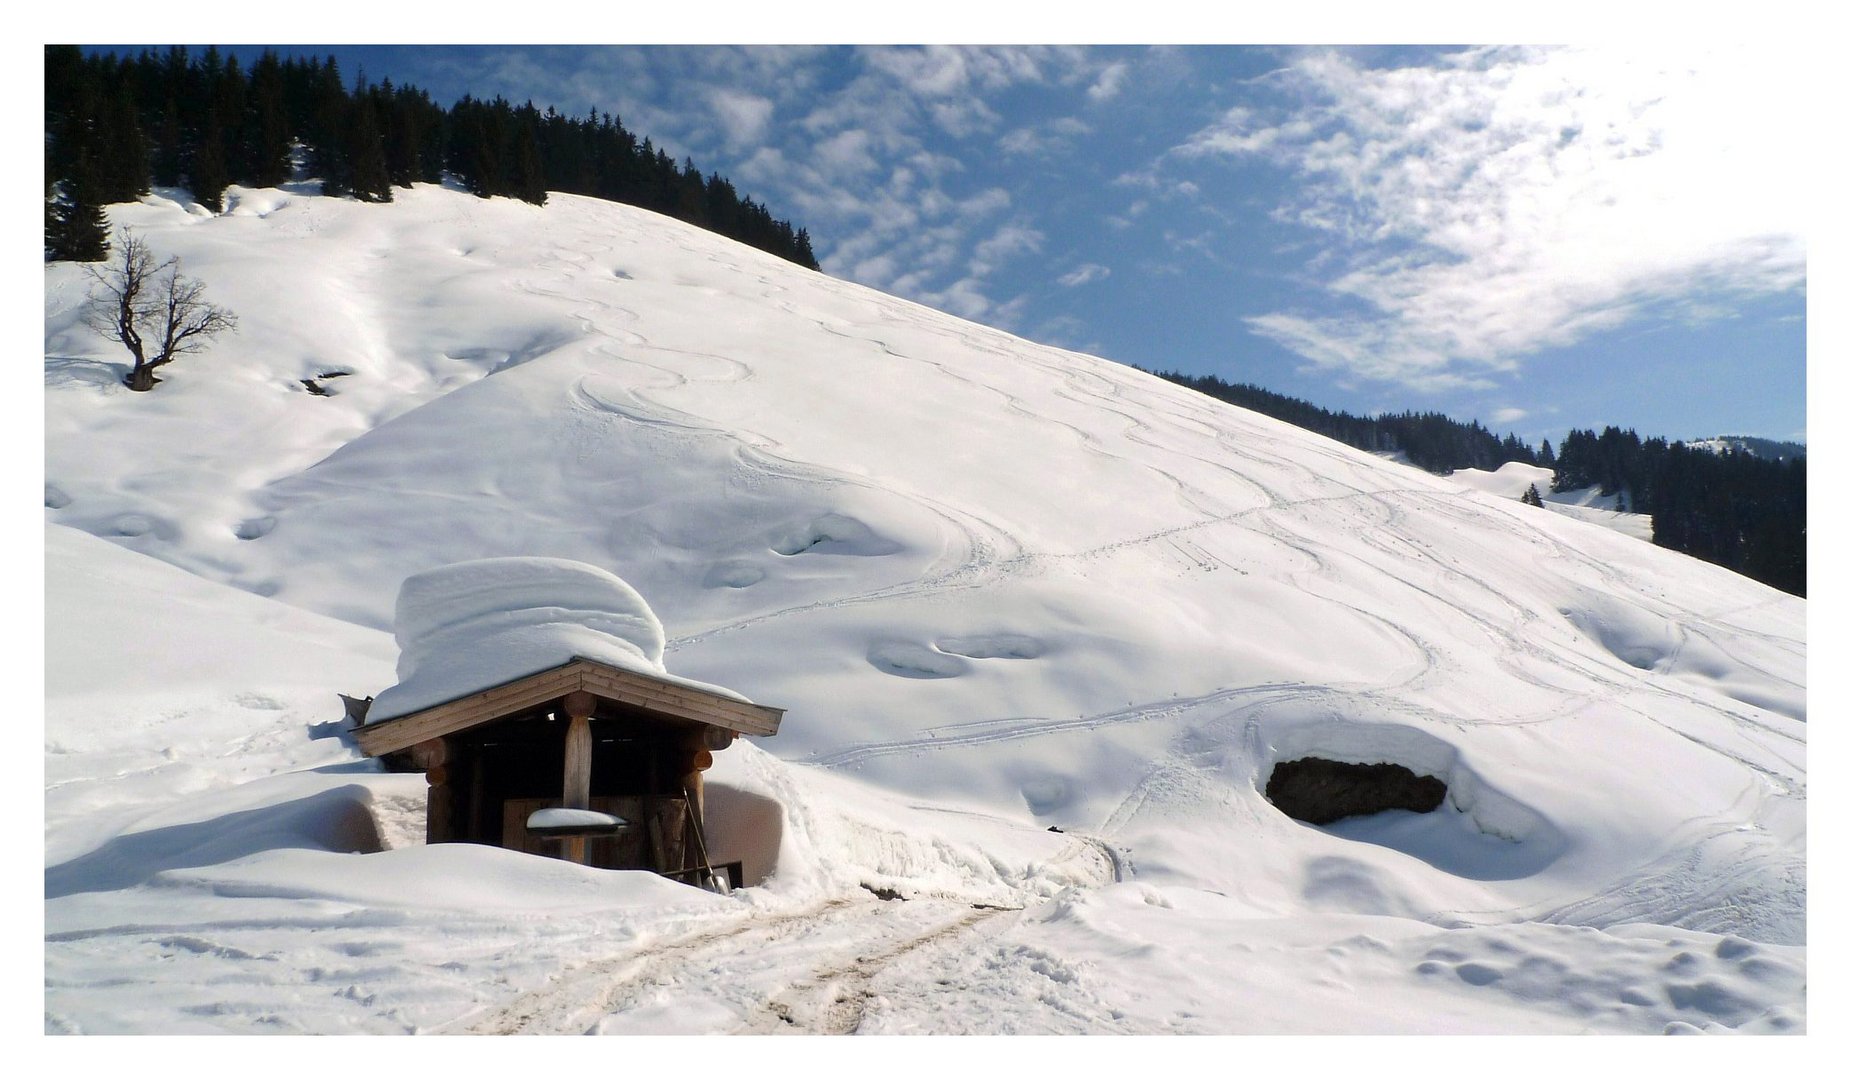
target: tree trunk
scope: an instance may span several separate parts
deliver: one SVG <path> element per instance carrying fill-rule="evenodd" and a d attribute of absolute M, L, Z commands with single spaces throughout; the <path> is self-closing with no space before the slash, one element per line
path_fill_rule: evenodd
<path fill-rule="evenodd" d="M 130 390 L 140 392 L 151 391 L 156 383 L 160 381 L 154 374 L 152 365 L 138 365 L 124 378 L 124 382 Z"/>

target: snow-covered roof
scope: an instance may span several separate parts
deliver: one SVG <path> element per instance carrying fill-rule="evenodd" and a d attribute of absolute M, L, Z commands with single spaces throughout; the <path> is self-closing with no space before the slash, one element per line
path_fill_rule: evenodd
<path fill-rule="evenodd" d="M 369 725 L 408 715 L 582 659 L 740 701 L 747 699 L 729 690 L 669 675 L 663 665 L 664 633 L 660 622 L 640 594 L 614 573 L 584 563 L 544 557 L 500 557 L 460 562 L 413 575 L 401 585 L 395 616 L 395 636 L 399 645 L 398 682 L 378 695 L 367 715 Z"/>

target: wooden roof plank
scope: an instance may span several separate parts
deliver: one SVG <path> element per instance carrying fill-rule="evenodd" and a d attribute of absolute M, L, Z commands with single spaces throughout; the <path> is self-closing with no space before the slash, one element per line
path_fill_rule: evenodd
<path fill-rule="evenodd" d="M 666 683 L 633 673 L 601 666 L 587 667 L 584 676 L 585 689 L 614 700 L 655 708 L 704 722 L 761 735 L 775 734 L 784 710 L 713 694 L 680 684 Z"/>
<path fill-rule="evenodd" d="M 526 710 L 578 690 L 586 690 L 611 701 L 694 722 L 703 723 L 751 735 L 774 736 L 785 710 L 743 701 L 610 666 L 582 657 L 565 664 L 406 715 L 361 726 L 355 736 L 362 750 L 371 756 L 380 756 Z"/>
<path fill-rule="evenodd" d="M 356 735 L 361 748 L 371 756 L 387 753 L 524 710 L 582 688 L 582 674 L 567 665 L 524 677 L 511 683 L 398 717 L 361 726 Z"/>

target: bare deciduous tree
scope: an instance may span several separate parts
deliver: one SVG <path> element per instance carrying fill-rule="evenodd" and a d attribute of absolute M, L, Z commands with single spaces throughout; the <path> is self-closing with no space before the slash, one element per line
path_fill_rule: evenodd
<path fill-rule="evenodd" d="M 124 229 L 115 256 L 106 263 L 86 266 L 86 272 L 95 284 L 85 322 L 98 332 L 121 342 L 130 353 L 135 365 L 123 381 L 133 391 L 149 391 L 158 381 L 153 371 L 182 355 L 201 350 L 210 339 L 237 326 L 234 314 L 205 300 L 203 282 L 181 276 L 177 256 L 158 263 L 145 241 Z"/>

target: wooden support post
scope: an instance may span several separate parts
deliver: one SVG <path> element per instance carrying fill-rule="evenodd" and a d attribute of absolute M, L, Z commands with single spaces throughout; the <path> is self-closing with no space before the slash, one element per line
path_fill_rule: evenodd
<path fill-rule="evenodd" d="M 561 708 L 569 720 L 564 750 L 563 805 L 568 809 L 590 809 L 590 784 L 593 746 L 590 725 L 590 717 L 595 708 L 595 698 L 587 692 L 577 691 L 565 696 Z M 585 840 L 581 836 L 565 840 L 563 855 L 567 860 L 583 864 L 585 860 Z"/>
<path fill-rule="evenodd" d="M 424 770 L 427 782 L 427 821 L 426 844 L 442 843 L 454 839 L 453 810 L 454 790 L 448 781 L 451 754 L 448 740 L 440 738 L 418 744 L 411 749 L 411 758 L 414 765 Z"/>
<path fill-rule="evenodd" d="M 684 832 L 684 869 L 691 865 L 706 865 L 708 861 L 704 836 L 704 781 L 702 773 L 713 765 L 712 753 L 707 747 L 709 740 L 708 729 L 704 727 L 688 737 L 683 743 L 683 765 L 680 783 L 687 802 L 687 817 Z"/>

